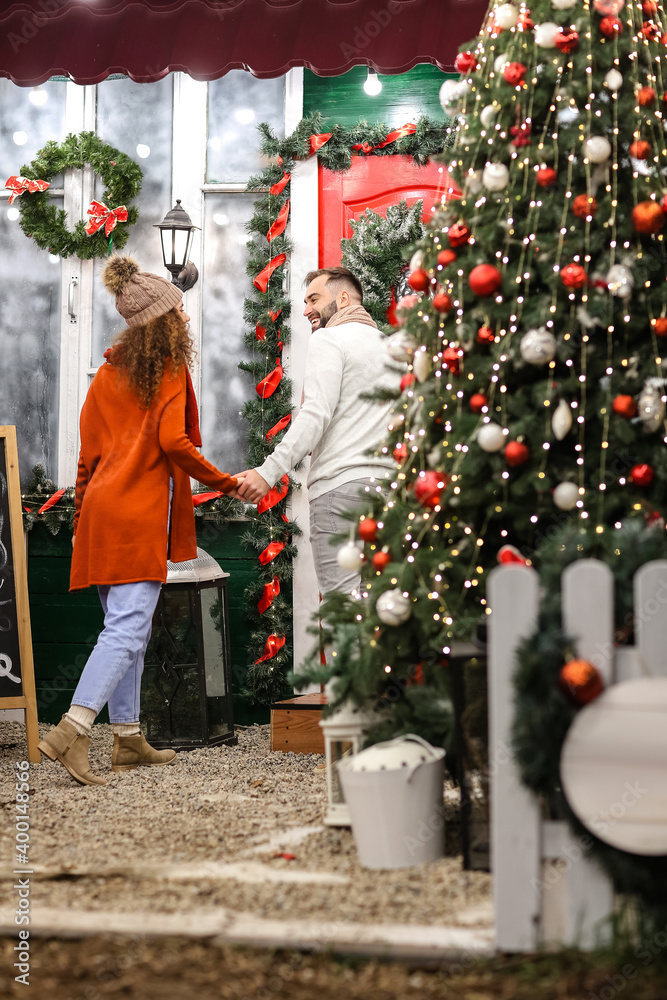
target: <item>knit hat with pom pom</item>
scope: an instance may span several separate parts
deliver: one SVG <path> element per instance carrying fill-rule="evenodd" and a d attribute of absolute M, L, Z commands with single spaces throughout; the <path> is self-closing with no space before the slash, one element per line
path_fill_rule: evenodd
<path fill-rule="evenodd" d="M 104 285 L 116 298 L 116 308 L 129 327 L 144 325 L 169 311 L 182 302 L 182 292 L 174 285 L 161 276 L 141 271 L 137 262 L 129 255 L 113 254 L 108 260 L 103 268 L 101 277 Z"/>

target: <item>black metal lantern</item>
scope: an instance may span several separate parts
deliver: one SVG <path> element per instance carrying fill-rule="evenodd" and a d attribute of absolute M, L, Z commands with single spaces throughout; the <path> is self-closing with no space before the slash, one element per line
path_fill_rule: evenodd
<path fill-rule="evenodd" d="M 189 259 L 195 229 L 201 228 L 193 225 L 189 216 L 182 207 L 180 199 L 177 199 L 176 204 L 167 214 L 161 223 L 154 226 L 160 230 L 164 266 L 170 271 L 172 283 L 184 292 L 195 285 L 198 279 L 198 272 L 196 267 Z"/>
<path fill-rule="evenodd" d="M 141 699 L 141 723 L 149 743 L 158 748 L 188 749 L 225 743 L 233 746 L 238 742 L 234 734 L 228 611 L 226 587 L 228 575 L 208 553 L 198 548 L 196 560 L 182 563 L 169 563 L 167 580 L 161 590 L 153 621 L 153 630 L 146 656 Z"/>

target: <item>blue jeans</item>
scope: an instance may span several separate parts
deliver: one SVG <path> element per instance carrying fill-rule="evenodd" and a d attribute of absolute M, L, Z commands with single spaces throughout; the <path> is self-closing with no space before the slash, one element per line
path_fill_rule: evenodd
<path fill-rule="evenodd" d="M 72 700 L 73 704 L 93 709 L 97 714 L 108 701 L 109 718 L 112 724 L 136 723 L 139 719 L 141 682 L 145 653 L 151 633 L 153 616 L 162 584 L 153 580 L 127 584 L 99 586 L 98 590 L 105 617 L 104 627 L 82 673 Z"/>
<path fill-rule="evenodd" d="M 344 543 L 338 542 L 336 546 L 331 546 L 331 541 L 336 534 L 349 533 L 352 522 L 341 515 L 359 509 L 364 513 L 364 497 L 368 497 L 364 490 L 365 485 L 374 486 L 369 479 L 359 479 L 344 484 L 314 499 L 309 502 L 310 520 L 310 537 L 319 589 L 322 595 L 334 591 L 348 594 L 359 587 L 361 582 L 361 571 L 342 569 L 337 560 L 338 548 Z"/>

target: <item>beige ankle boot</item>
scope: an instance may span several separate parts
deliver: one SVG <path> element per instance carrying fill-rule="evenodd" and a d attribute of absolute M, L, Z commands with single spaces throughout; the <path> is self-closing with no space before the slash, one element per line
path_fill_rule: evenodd
<path fill-rule="evenodd" d="M 114 742 L 112 754 L 112 771 L 121 771 L 133 769 L 142 766 L 161 766 L 175 762 L 176 754 L 173 749 L 157 750 L 149 745 L 143 734 L 124 737 L 114 734 Z"/>
<path fill-rule="evenodd" d="M 78 783 L 88 785 L 107 785 L 106 780 L 91 771 L 88 756 L 90 744 L 90 738 L 78 732 L 75 727 L 63 718 L 60 723 L 46 735 L 38 745 L 39 750 L 53 761 L 58 760 Z"/>

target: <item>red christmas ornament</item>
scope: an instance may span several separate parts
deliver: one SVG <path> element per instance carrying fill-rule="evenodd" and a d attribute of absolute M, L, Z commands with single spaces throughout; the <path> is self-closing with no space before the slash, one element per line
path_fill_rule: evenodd
<path fill-rule="evenodd" d="M 474 294 L 481 296 L 490 296 L 502 288 L 502 274 L 495 266 L 488 264 L 481 264 L 473 268 L 468 279 L 470 287 Z"/>
<path fill-rule="evenodd" d="M 656 0 L 646 0 L 642 5 L 642 11 L 644 16 L 648 18 L 654 15 L 658 10 L 658 5 Z"/>
<path fill-rule="evenodd" d="M 408 284 L 416 291 L 423 291 L 429 286 L 429 278 L 427 272 L 422 269 L 417 269 L 411 273 L 408 278 Z"/>
<path fill-rule="evenodd" d="M 452 374 L 457 375 L 460 373 L 460 361 L 459 354 L 456 348 L 448 347 L 443 353 L 443 362 Z"/>
<path fill-rule="evenodd" d="M 365 542 L 375 542 L 377 537 L 378 524 L 373 518 L 366 518 L 359 521 L 358 530 L 358 537 Z"/>
<path fill-rule="evenodd" d="M 557 173 L 553 168 L 542 165 L 536 173 L 536 181 L 539 186 L 545 188 L 556 182 L 557 178 Z"/>
<path fill-rule="evenodd" d="M 646 22 L 639 31 L 648 41 L 656 41 L 660 39 L 660 30 L 656 24 L 652 22 Z"/>
<path fill-rule="evenodd" d="M 455 68 L 459 73 L 466 74 L 475 70 L 478 66 L 478 62 L 474 54 L 470 51 L 466 52 L 458 53 L 455 59 Z"/>
<path fill-rule="evenodd" d="M 613 411 L 626 419 L 630 419 L 636 416 L 637 412 L 637 404 L 633 397 L 629 395 L 620 395 L 615 397 L 612 403 Z"/>
<path fill-rule="evenodd" d="M 629 148 L 630 155 L 636 159 L 643 160 L 647 159 L 651 152 L 651 147 L 649 142 L 643 140 L 639 140 L 632 143 Z"/>
<path fill-rule="evenodd" d="M 476 413 L 480 413 L 484 407 L 488 405 L 488 398 L 482 393 L 474 393 L 469 400 L 469 407 L 472 412 Z"/>
<path fill-rule="evenodd" d="M 658 317 L 653 319 L 651 324 L 653 328 L 654 333 L 658 336 L 663 337 L 667 337 L 667 317 Z"/>
<path fill-rule="evenodd" d="M 640 106 L 649 107 L 655 103 L 656 99 L 656 92 L 652 87 L 644 86 L 637 91 L 637 99 Z"/>
<path fill-rule="evenodd" d="M 516 441 L 513 441 L 508 443 L 504 450 L 505 458 L 509 466 L 514 467 L 522 465 L 527 461 L 530 455 L 529 449 L 526 445 Z"/>
<path fill-rule="evenodd" d="M 645 487 L 649 486 L 652 482 L 654 478 L 654 470 L 648 463 L 641 463 L 632 467 L 630 471 L 630 479 L 632 483 L 638 486 Z"/>
<path fill-rule="evenodd" d="M 573 51 L 578 47 L 579 41 L 579 35 L 577 31 L 573 30 L 561 31 L 557 33 L 554 39 L 556 47 L 562 52 L 567 54 Z"/>
<path fill-rule="evenodd" d="M 448 477 L 443 472 L 433 471 L 427 471 L 419 474 L 414 486 L 414 496 L 419 503 L 426 507 L 433 508 L 440 504 L 441 496 L 445 489 L 449 481 Z"/>
<path fill-rule="evenodd" d="M 635 229 L 640 233 L 645 234 L 656 234 L 663 228 L 665 217 L 661 206 L 656 202 L 652 200 L 647 200 L 636 205 L 632 212 L 632 218 Z"/>
<path fill-rule="evenodd" d="M 444 267 L 448 266 L 456 261 L 457 256 L 452 249 L 446 249 L 439 252 L 437 260 L 438 264 Z"/>
<path fill-rule="evenodd" d="M 507 82 L 513 86 L 517 86 L 524 83 L 525 74 L 528 68 L 523 64 L 518 62 L 508 62 L 503 69 L 503 76 L 506 82 Z"/>
<path fill-rule="evenodd" d="M 508 544 L 501 547 L 497 554 L 497 560 L 500 565 L 509 565 L 513 564 L 520 565 L 526 565 L 527 561 L 515 546 Z"/>
<path fill-rule="evenodd" d="M 594 216 L 598 209 L 598 204 L 596 200 L 588 195 L 583 194 L 578 196 L 573 200 L 572 207 L 573 214 L 580 218 L 585 218 L 589 216 Z"/>
<path fill-rule="evenodd" d="M 463 223 L 454 223 L 449 229 L 447 234 L 448 240 L 451 246 L 456 248 L 464 245 L 468 243 L 470 236 L 470 229 Z"/>
<path fill-rule="evenodd" d="M 517 30 L 527 32 L 532 31 L 534 27 L 534 23 L 529 15 L 528 11 L 520 13 L 517 23 Z"/>
<path fill-rule="evenodd" d="M 480 327 L 477 334 L 477 342 L 485 344 L 488 343 L 493 343 L 495 339 L 494 331 L 488 326 L 485 325 Z"/>
<path fill-rule="evenodd" d="M 604 684 L 600 673 L 594 665 L 587 661 L 578 659 L 570 661 L 562 667 L 559 676 L 559 686 L 568 699 L 577 705 L 583 705 L 589 703 L 601 694 L 604 688 Z"/>
<path fill-rule="evenodd" d="M 449 312 L 453 306 L 453 300 L 446 292 L 439 292 L 434 297 L 432 301 L 433 308 L 438 312 L 443 313 Z"/>
<path fill-rule="evenodd" d="M 578 289 L 582 287 L 586 284 L 587 278 L 585 270 L 580 264 L 572 263 L 563 268 L 561 272 L 561 278 L 562 282 L 565 287 Z"/>
<path fill-rule="evenodd" d="M 403 443 L 398 443 L 395 447 L 393 451 L 393 456 L 397 464 L 401 465 L 404 460 L 408 458 L 408 451 L 407 446 Z"/>
<path fill-rule="evenodd" d="M 410 371 L 401 378 L 400 383 L 400 388 L 401 392 L 405 391 L 405 390 L 415 383 L 415 376 Z"/>
<path fill-rule="evenodd" d="M 515 137 L 511 140 L 511 144 L 516 147 L 521 147 L 531 145 L 531 125 L 528 123 L 524 123 L 520 125 L 510 127 L 510 133 Z"/>
<path fill-rule="evenodd" d="M 391 561 L 391 557 L 389 553 L 384 551 L 380 551 L 375 553 L 372 558 L 372 563 L 375 569 L 382 572 Z"/>
<path fill-rule="evenodd" d="M 621 34 L 623 30 L 622 22 L 617 17 L 611 16 L 605 16 L 600 23 L 600 32 L 606 37 L 613 37 Z"/>

